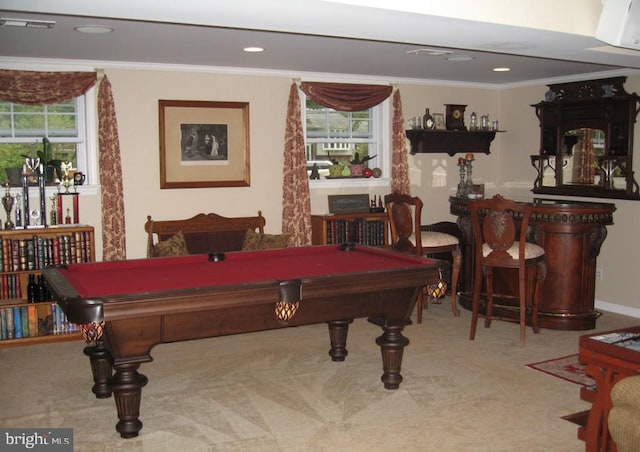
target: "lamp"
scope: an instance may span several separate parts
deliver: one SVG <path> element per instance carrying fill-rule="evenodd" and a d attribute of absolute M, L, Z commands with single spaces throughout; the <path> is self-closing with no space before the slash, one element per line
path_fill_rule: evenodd
<path fill-rule="evenodd" d="M 444 297 L 447 288 L 447 284 L 443 278 L 441 268 L 439 268 L 438 273 L 439 277 L 437 283 L 426 285 L 426 293 L 428 298 L 431 303 L 435 303 L 439 304 L 442 297 Z"/>
<path fill-rule="evenodd" d="M 279 299 L 275 306 L 275 314 L 278 321 L 285 324 L 294 317 L 299 306 L 299 303 L 301 299 L 301 281 L 298 279 L 294 279 L 280 282 Z"/>

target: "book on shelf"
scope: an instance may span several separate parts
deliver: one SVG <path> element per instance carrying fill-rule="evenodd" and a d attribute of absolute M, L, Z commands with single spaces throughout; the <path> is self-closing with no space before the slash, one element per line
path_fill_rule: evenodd
<path fill-rule="evenodd" d="M 338 244 L 348 242 L 353 242 L 365 245 L 378 246 L 385 244 L 384 234 L 385 226 L 384 221 L 378 219 L 356 218 L 351 219 L 338 219 L 326 221 L 326 244 Z"/>
<path fill-rule="evenodd" d="M 0 265 L 0 272 L 11 272 L 41 269 L 52 265 L 88 262 L 91 258 L 91 248 L 90 231 L 79 231 L 52 237 L 46 237 L 35 235 L 31 238 L 22 239 L 2 238 Z"/>
<path fill-rule="evenodd" d="M 62 310 L 56 303 L 47 302 L 18 306 L 8 306 L 0 308 L 0 340 L 16 339 L 32 337 L 53 335 L 66 334 L 80 331 L 80 326 L 69 322 Z"/>

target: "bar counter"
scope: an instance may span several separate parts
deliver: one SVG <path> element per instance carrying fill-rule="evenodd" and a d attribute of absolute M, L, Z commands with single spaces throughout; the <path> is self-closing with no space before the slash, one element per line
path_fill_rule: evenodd
<path fill-rule="evenodd" d="M 596 277 L 596 260 L 607 235 L 607 225 L 613 224 L 613 213 L 616 209 L 615 205 L 608 203 L 535 198 L 514 200 L 531 203 L 534 207 L 530 222 L 529 233 L 530 239 L 544 248 L 547 273 L 542 289 L 539 311 L 539 323 L 542 328 L 566 330 L 582 330 L 593 329 L 600 314 L 594 307 Z M 450 212 L 458 217 L 457 224 L 463 235 L 462 246 L 465 281 L 464 288 L 459 297 L 460 303 L 466 309 L 471 309 L 471 292 L 473 277 L 473 249 L 470 217 L 468 207 L 472 199 L 450 197 Z M 519 311 L 517 302 L 518 290 L 517 272 L 510 269 L 494 269 L 495 314 L 502 317 L 517 320 Z"/>

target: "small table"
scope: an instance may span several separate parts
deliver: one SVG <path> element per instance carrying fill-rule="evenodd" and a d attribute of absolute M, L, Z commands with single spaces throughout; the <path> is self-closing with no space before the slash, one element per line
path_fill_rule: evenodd
<path fill-rule="evenodd" d="M 579 361 L 586 365 L 585 374 L 595 379 L 595 385 L 581 388 L 580 395 L 582 399 L 592 403 L 586 426 L 578 428 L 578 437 L 585 441 L 586 452 L 595 451 L 600 452 L 616 450 L 615 445 L 609 434 L 608 427 L 608 414 L 611 408 L 611 401 L 610 394 L 612 388 L 618 380 L 633 375 L 640 374 L 640 326 L 581 336 L 579 340 Z"/>
<path fill-rule="evenodd" d="M 346 343 L 348 328 L 353 319 L 365 317 L 382 328 L 383 334 L 375 340 L 381 348 L 383 367 L 382 381 L 386 389 L 397 389 L 402 381 L 400 371 L 404 347 L 410 342 L 401 333 L 404 327 L 411 323 L 410 316 L 422 287 L 438 280 L 437 261 L 364 246 L 340 246 L 332 245 L 249 252 L 203 255 L 70 265 L 42 271 L 52 294 L 71 322 L 83 325 L 85 337 L 93 342 L 84 351 L 90 358 L 94 381 L 93 392 L 99 399 L 114 395 L 119 419 L 116 428 L 123 438 L 136 437 L 142 427 L 139 415 L 142 388 L 148 379 L 137 371 L 141 364 L 152 361 L 150 351 L 157 344 L 325 322 L 329 325 L 330 355 L 333 361 L 343 361 L 347 355 Z"/>

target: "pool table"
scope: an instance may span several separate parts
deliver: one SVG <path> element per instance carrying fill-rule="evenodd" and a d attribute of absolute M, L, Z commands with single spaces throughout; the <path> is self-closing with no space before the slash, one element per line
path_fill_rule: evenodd
<path fill-rule="evenodd" d="M 402 380 L 400 373 L 403 349 L 410 342 L 400 333 L 410 322 L 410 316 L 422 287 L 438 280 L 438 261 L 376 248 L 346 244 L 245 252 L 217 253 L 175 257 L 78 264 L 46 269 L 43 273 L 53 297 L 62 308 L 70 322 L 82 325 L 88 345 L 84 351 L 90 359 L 94 382 L 92 390 L 98 399 L 114 396 L 119 419 L 115 428 L 123 438 L 136 437 L 142 428 L 139 413 L 142 390 L 148 379 L 138 372 L 140 364 L 152 361 L 150 351 L 156 344 L 327 322 L 329 331 L 330 346 L 329 355 L 333 361 L 343 361 L 347 355 L 346 343 L 349 324 L 356 318 L 366 317 L 384 331 L 375 341 L 381 348 L 383 371 L 381 379 L 386 389 L 397 389 Z"/>

